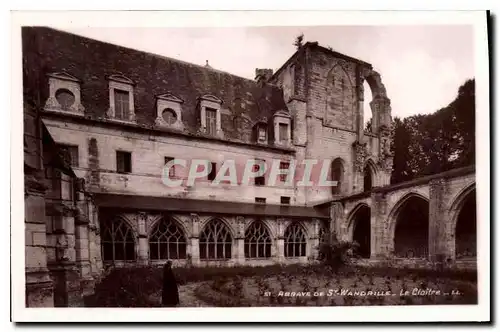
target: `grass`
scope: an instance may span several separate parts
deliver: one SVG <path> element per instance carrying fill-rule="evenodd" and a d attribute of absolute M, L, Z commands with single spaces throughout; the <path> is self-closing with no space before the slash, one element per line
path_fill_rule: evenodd
<path fill-rule="evenodd" d="M 477 273 L 469 271 L 444 270 L 440 271 L 404 268 L 400 269 L 390 268 L 346 266 L 336 271 L 317 263 L 316 265 L 276 265 L 261 267 L 240 266 L 236 267 L 179 267 L 173 269 L 179 285 L 202 282 L 194 292 L 197 298 L 213 306 L 223 307 L 246 306 L 296 306 L 409 304 L 454 304 L 477 303 Z M 160 303 L 151 297 L 161 291 L 162 279 L 162 267 L 135 267 L 133 268 L 116 268 L 109 273 L 96 288 L 95 293 L 84 300 L 87 307 L 157 307 Z M 462 296 L 392 297 L 388 299 L 375 296 L 358 297 L 354 296 L 314 296 L 314 292 L 337 288 L 380 291 L 387 290 L 398 292 L 402 288 L 410 290 L 415 287 L 424 288 L 446 289 L 459 288 L 462 292 Z M 310 291 L 312 296 L 302 298 L 277 296 L 279 291 Z M 262 296 L 267 290 L 272 296 Z"/>

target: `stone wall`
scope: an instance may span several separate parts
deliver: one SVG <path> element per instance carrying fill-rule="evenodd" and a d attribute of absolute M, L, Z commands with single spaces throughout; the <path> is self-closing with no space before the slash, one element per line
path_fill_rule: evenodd
<path fill-rule="evenodd" d="M 245 165 L 248 160 L 263 159 L 270 163 L 272 159 L 283 160 L 295 159 L 290 153 L 248 147 L 234 146 L 219 142 L 189 140 L 182 137 L 135 133 L 102 126 L 81 124 L 44 119 L 51 134 L 58 143 L 77 145 L 79 153 L 79 166 L 74 168 L 76 174 L 81 177 L 85 177 L 89 186 L 95 191 L 129 194 L 185 198 L 254 203 L 256 197 L 266 198 L 266 203 L 279 205 L 281 196 L 290 197 L 292 205 L 305 205 L 304 196 L 300 194 L 300 187 L 287 187 L 278 179 L 273 187 L 266 178 L 266 186 L 254 186 L 252 180 L 249 186 L 241 184 L 243 169 L 237 168 L 238 187 L 222 183 L 214 188 L 209 181 L 197 181 L 194 186 L 168 187 L 161 181 L 165 156 L 187 160 L 200 159 L 216 162 L 218 168 L 226 160 L 235 160 L 238 165 Z M 116 171 L 116 150 L 132 152 L 132 174 L 121 174 Z M 182 167 L 176 167 L 176 174 L 182 179 L 187 178 L 187 170 Z"/>

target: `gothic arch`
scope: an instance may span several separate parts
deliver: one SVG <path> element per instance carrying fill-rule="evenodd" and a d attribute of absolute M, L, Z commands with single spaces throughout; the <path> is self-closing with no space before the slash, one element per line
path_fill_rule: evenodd
<path fill-rule="evenodd" d="M 205 261 L 212 260 L 229 260 L 232 258 L 233 254 L 234 233 L 231 232 L 231 226 L 221 218 L 215 217 L 206 221 L 201 229 L 199 240 L 199 247 L 200 259 Z"/>
<path fill-rule="evenodd" d="M 429 199 L 426 197 L 416 192 L 409 192 L 401 198 L 399 200 L 392 208 L 387 219 L 387 223 L 389 224 L 389 246 L 390 252 L 395 253 L 396 245 L 396 230 L 400 213 L 405 209 L 408 202 L 413 199 L 419 199 L 427 203 L 427 209 L 429 205 Z M 428 232 L 429 227 L 428 225 L 429 221 L 429 217 L 427 212 L 427 224 L 426 228 Z M 427 243 L 428 246 L 428 240 Z"/>
<path fill-rule="evenodd" d="M 102 220 L 104 220 L 104 223 L 117 219 L 119 219 L 126 223 L 127 225 L 132 231 L 135 239 L 138 239 L 139 232 L 137 224 L 135 221 L 130 219 L 129 215 L 125 214 L 119 214 L 103 213 L 99 213 L 99 222 L 101 226 L 103 224 Z"/>
<path fill-rule="evenodd" d="M 477 249 L 477 209 L 476 205 L 477 200 L 476 195 L 476 185 L 475 182 L 462 189 L 454 198 L 448 213 L 449 219 L 447 234 L 451 234 L 452 235 L 448 244 L 450 250 L 450 254 L 457 259 L 463 257 L 458 257 L 465 253 L 464 257 L 475 257 Z M 464 216 L 467 219 L 467 213 L 473 213 L 473 217 L 469 215 L 468 217 L 474 221 L 464 220 Z M 464 250 L 464 245 L 467 250 Z"/>
<path fill-rule="evenodd" d="M 307 230 L 301 222 L 291 222 L 286 228 L 284 232 L 284 251 L 285 257 L 303 257 L 307 256 L 307 242 L 308 237 Z"/>
<path fill-rule="evenodd" d="M 154 222 L 150 224 L 147 233 L 148 238 L 152 233 L 160 222 L 166 218 L 170 219 L 172 222 L 176 224 L 176 226 L 180 228 L 184 236 L 187 238 L 190 236 L 190 232 L 187 227 L 185 223 L 177 217 L 166 214 L 162 215 L 154 220 Z"/>
<path fill-rule="evenodd" d="M 338 181 L 337 186 L 332 186 L 332 194 L 337 195 L 335 194 L 340 194 L 345 192 L 347 187 L 347 182 L 345 162 L 342 158 L 338 157 L 332 161 L 330 170 L 331 176 L 332 181 Z"/>
<path fill-rule="evenodd" d="M 352 236 L 355 222 L 355 217 L 357 212 L 363 208 L 367 208 L 370 209 L 370 206 L 366 203 L 362 202 L 362 203 L 357 204 L 349 213 L 346 219 L 347 221 L 348 228 L 349 240 L 352 240 Z"/>
<path fill-rule="evenodd" d="M 237 238 L 237 230 L 234 226 L 233 223 L 231 223 L 226 219 L 222 217 L 218 216 L 214 217 L 211 217 L 207 218 L 202 222 L 200 222 L 200 234 L 205 228 L 208 224 L 214 220 L 218 220 L 224 224 L 228 229 L 232 238 L 233 239 Z"/>
<path fill-rule="evenodd" d="M 129 220 L 123 216 L 120 215 L 104 219 L 104 222 L 100 222 L 101 232 L 101 249 L 103 261 L 110 262 L 135 261 L 138 257 L 138 237 L 137 232 L 135 232 Z"/>
<path fill-rule="evenodd" d="M 372 94 L 372 99 L 369 103 L 372 115 L 372 133 L 376 133 L 381 125 L 386 125 L 390 124 L 390 119 L 385 116 L 381 116 L 388 110 L 390 116 L 390 100 L 387 96 L 386 88 L 382 82 L 381 75 L 377 72 L 371 69 L 367 70 L 363 73 L 363 79 L 367 82 L 369 87 Z"/>
<path fill-rule="evenodd" d="M 245 258 L 262 258 L 264 259 L 272 257 L 272 251 L 273 241 L 270 229 L 265 223 L 264 221 L 258 219 L 251 222 L 245 230 L 244 248 L 244 252 Z"/>
<path fill-rule="evenodd" d="M 150 260 L 179 259 L 184 259 L 187 257 L 188 239 L 187 233 L 180 222 L 173 217 L 165 215 L 156 220 L 155 224 L 150 228 L 150 232 L 148 233 L 149 253 Z"/>
<path fill-rule="evenodd" d="M 377 176 L 378 170 L 376 165 L 371 158 L 366 161 L 363 169 L 364 179 L 363 188 L 365 189 L 362 191 L 368 191 L 377 186 L 378 185 Z"/>
<path fill-rule="evenodd" d="M 453 199 L 449 211 L 452 222 L 452 226 L 454 230 L 455 229 L 458 216 L 463 205 L 469 196 L 476 188 L 476 184 L 477 183 L 473 182 L 460 191 Z"/>
<path fill-rule="evenodd" d="M 349 216 L 348 223 L 349 240 L 353 242 L 357 242 L 359 244 L 358 253 L 362 258 L 370 258 L 371 254 L 371 210 L 369 205 L 365 203 L 360 203 L 352 210 Z"/>
<path fill-rule="evenodd" d="M 346 69 L 341 63 L 337 63 L 326 73 L 325 108 L 325 118 L 326 124 L 345 127 L 351 129 L 355 129 L 356 113 L 356 87 Z"/>

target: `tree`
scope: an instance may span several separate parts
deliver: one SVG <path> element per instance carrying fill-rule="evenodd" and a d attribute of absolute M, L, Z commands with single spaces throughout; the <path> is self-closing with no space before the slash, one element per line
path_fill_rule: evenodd
<path fill-rule="evenodd" d="M 391 178 L 391 184 L 409 180 L 420 176 L 439 173 L 450 169 L 474 164 L 475 154 L 475 80 L 467 80 L 458 90 L 458 94 L 454 101 L 447 106 L 431 114 L 411 116 L 403 119 L 395 118 L 393 122 L 394 130 L 392 149 L 394 154 L 393 171 Z"/>
<path fill-rule="evenodd" d="M 293 45 L 296 46 L 297 49 L 300 49 L 303 45 L 304 35 L 303 33 L 296 37 L 296 38 Z"/>

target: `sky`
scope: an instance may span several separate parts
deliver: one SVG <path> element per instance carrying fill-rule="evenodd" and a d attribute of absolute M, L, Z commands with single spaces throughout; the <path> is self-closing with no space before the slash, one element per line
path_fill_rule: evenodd
<path fill-rule="evenodd" d="M 255 68 L 271 68 L 276 71 L 295 51 L 294 40 L 299 34 L 304 34 L 304 41 L 316 41 L 321 45 L 372 64 L 374 69 L 380 73 L 390 99 L 392 108 L 392 116 L 404 117 L 416 114 L 428 114 L 446 106 L 455 98 L 459 87 L 467 80 L 474 77 L 474 46 L 473 27 L 465 25 L 448 25 L 365 26 L 248 27 L 218 28 L 63 28 L 63 30 L 96 39 L 205 66 L 206 60 L 213 68 L 251 79 L 255 78 Z M 372 100 L 367 84 L 365 90 L 365 121 L 372 117 L 368 104 Z"/>

